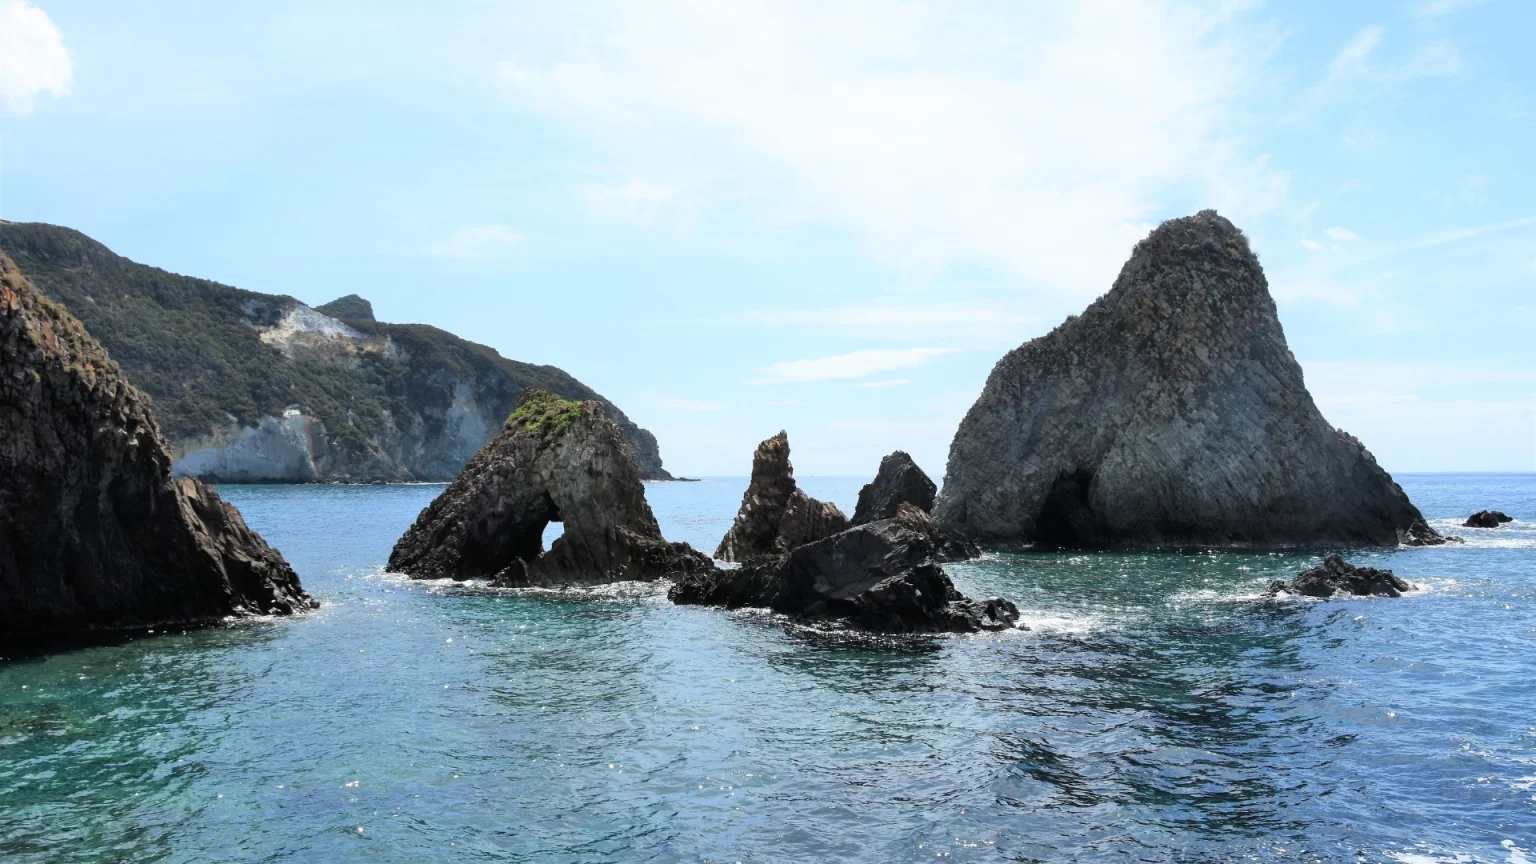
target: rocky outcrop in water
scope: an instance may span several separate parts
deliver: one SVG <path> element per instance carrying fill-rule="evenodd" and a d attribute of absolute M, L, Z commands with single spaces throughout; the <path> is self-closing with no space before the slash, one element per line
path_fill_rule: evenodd
<path fill-rule="evenodd" d="M 1302 572 L 1288 583 L 1280 580 L 1271 583 L 1266 593 L 1272 597 L 1284 593 L 1320 598 L 1329 598 L 1337 595 L 1397 597 L 1415 588 L 1412 584 L 1394 575 L 1393 571 L 1350 565 L 1335 553 L 1326 557 L 1322 565 Z"/>
<path fill-rule="evenodd" d="M 368 300 L 352 294 L 314 309 L 291 297 L 254 292 L 171 273 L 124 259 L 85 235 L 58 226 L 0 221 L 0 250 L 10 254 L 38 289 L 76 315 L 155 403 L 156 416 L 171 444 L 177 473 L 223 482 L 331 482 L 448 481 L 496 434 L 526 387 L 541 387 L 570 400 L 596 400 L 625 433 L 645 479 L 672 479 L 663 467 L 656 439 L 596 392 L 557 367 L 519 362 L 431 326 L 377 322 Z"/>
<path fill-rule="evenodd" d="M 715 558 L 726 561 L 740 561 L 758 555 L 782 554 L 803 545 L 832 535 L 849 527 L 848 519 L 834 503 L 817 501 L 799 489 L 794 480 L 787 434 L 782 432 L 760 443 L 754 453 L 750 482 L 735 521 L 717 548 Z"/>
<path fill-rule="evenodd" d="M 1513 518 L 1499 511 L 1484 510 L 1471 515 L 1464 523 L 1462 527 L 1491 528 L 1496 528 L 1503 524 L 1513 521 Z"/>
<path fill-rule="evenodd" d="M 678 604 L 722 606 L 727 608 L 764 607 L 802 619 L 840 621 L 864 630 L 887 633 L 971 632 L 1012 628 L 1019 618 L 1015 605 L 998 597 L 979 601 L 961 596 L 939 564 L 935 528 L 927 514 L 905 503 L 896 517 L 867 523 L 797 547 L 786 554 L 758 556 L 733 569 L 700 570 L 679 579 L 668 594 Z"/>
<path fill-rule="evenodd" d="M 7 257 L 0 253 L 0 642 L 94 631 L 213 623 L 229 616 L 295 613 L 315 606 L 284 559 L 244 524 L 238 512 L 197 480 L 173 478 L 170 455 L 146 400 L 128 381 L 104 349 L 63 308 L 36 292 Z"/>
<path fill-rule="evenodd" d="M 955 436 L 935 514 L 941 523 L 984 544 L 1038 544 L 1068 547 L 1281 547 L 1418 545 L 1444 542 L 1358 440 L 1328 425 L 1311 398 L 1284 336 L 1262 269 L 1242 233 L 1214 210 L 1164 223 L 1137 245 L 1111 290 L 1084 312 L 1001 358 Z"/>
<path fill-rule="evenodd" d="M 483 448 L 395 544 L 387 568 L 418 578 L 492 578 L 497 585 L 509 587 L 589 585 L 631 580 L 649 580 L 713 568 L 709 559 L 686 544 L 666 542 L 647 503 L 639 470 L 620 428 L 607 417 L 600 403 L 564 401 L 545 390 L 525 391 L 500 435 Z M 545 552 L 541 538 L 549 522 L 563 522 L 564 533 Z"/>
<path fill-rule="evenodd" d="M 902 502 L 908 503 L 927 513 L 932 512 L 937 490 L 936 484 L 929 478 L 906 452 L 897 450 L 882 459 L 876 477 L 860 491 L 852 521 L 853 526 L 895 517 Z"/>

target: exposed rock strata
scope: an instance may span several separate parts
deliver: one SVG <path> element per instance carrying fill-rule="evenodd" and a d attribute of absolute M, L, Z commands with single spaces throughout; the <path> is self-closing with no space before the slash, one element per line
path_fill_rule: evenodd
<path fill-rule="evenodd" d="M 497 433 L 524 388 L 542 387 L 571 400 L 597 400 L 624 431 L 646 479 L 668 480 L 655 437 L 586 385 L 556 367 L 520 362 L 431 326 L 376 322 L 369 302 L 353 294 L 314 309 L 288 296 L 259 293 L 168 272 L 126 260 L 83 234 L 58 226 L 0 221 L 0 250 L 10 254 L 38 289 L 76 315 L 153 401 L 158 422 L 172 446 L 177 471 L 211 481 L 313 482 L 448 481 Z"/>
<path fill-rule="evenodd" d="M 721 606 L 728 608 L 762 607 L 803 619 L 840 621 L 865 630 L 889 633 L 969 632 L 1006 629 L 1015 625 L 1019 615 L 1015 605 L 1003 599 L 972 600 L 961 595 L 938 563 L 934 526 L 927 515 L 905 503 L 897 517 L 869 523 L 799 546 L 786 554 L 758 556 L 733 569 L 703 570 L 682 577 L 668 593 L 674 603 Z"/>
<path fill-rule="evenodd" d="M 509 587 L 589 585 L 631 580 L 651 580 L 713 567 L 709 559 L 686 544 L 666 542 L 646 501 L 638 467 L 621 431 L 596 401 L 570 402 L 536 388 L 524 393 L 501 434 L 482 449 L 394 545 L 388 569 L 418 578 L 493 577 L 495 584 Z M 541 536 L 551 521 L 563 522 L 564 533 L 545 552 Z"/>
<path fill-rule="evenodd" d="M 833 535 L 849 527 L 848 519 L 834 503 L 817 501 L 799 489 L 794 481 L 787 434 L 782 432 L 760 443 L 754 452 L 751 478 L 735 521 L 717 548 L 714 557 L 726 561 L 741 561 L 754 556 L 786 553 L 801 545 Z"/>
<path fill-rule="evenodd" d="M 1398 577 L 1390 570 L 1354 566 L 1347 563 L 1337 554 L 1329 554 L 1322 565 L 1302 572 L 1288 583 L 1280 580 L 1273 581 L 1266 592 L 1270 596 L 1286 593 L 1321 598 L 1329 598 L 1337 595 L 1399 597 L 1403 593 L 1414 589 L 1413 585 Z"/>
<path fill-rule="evenodd" d="M 64 309 L 35 291 L 6 256 L 0 253 L 0 641 L 93 631 L 211 623 L 229 616 L 295 613 L 315 606 L 284 559 L 244 523 L 237 511 L 196 479 L 172 477 L 171 457 L 144 396 L 129 383 L 104 349 Z"/>
<path fill-rule="evenodd" d="M 852 521 L 853 526 L 895 517 L 900 504 L 904 502 L 912 505 L 926 513 L 932 512 L 937 490 L 936 484 L 929 478 L 906 452 L 897 450 L 882 459 L 875 480 L 861 488 Z"/>
<path fill-rule="evenodd" d="M 1484 510 L 1474 514 L 1465 521 L 1463 527 L 1490 528 L 1496 528 L 1505 523 L 1512 522 L 1513 518 L 1499 511 Z"/>
<path fill-rule="evenodd" d="M 1051 332 L 1012 351 L 999 361 L 954 438 L 935 515 L 942 524 L 986 544 L 1040 544 L 1071 547 L 1243 546 L 1252 547 L 1418 545 L 1444 542 L 1358 440 L 1328 425 L 1305 388 L 1301 368 L 1289 351 L 1264 274 L 1244 235 L 1227 220 L 1210 210 L 1164 223 L 1137 245 L 1110 292 Z"/>

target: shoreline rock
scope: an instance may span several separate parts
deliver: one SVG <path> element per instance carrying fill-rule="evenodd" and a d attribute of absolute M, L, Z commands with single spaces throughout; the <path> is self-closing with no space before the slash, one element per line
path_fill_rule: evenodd
<path fill-rule="evenodd" d="M 733 524 L 721 541 L 715 553 L 717 559 L 729 562 L 742 561 L 756 556 L 788 553 L 801 545 L 831 536 L 849 527 L 849 520 L 834 503 L 817 501 L 798 488 L 794 480 L 787 434 L 781 430 L 777 435 L 761 442 L 754 452 L 750 481 Z"/>
<path fill-rule="evenodd" d="M 1357 439 L 1331 426 L 1316 408 L 1286 340 L 1261 267 L 1240 229 L 1210 210 L 1163 223 L 1138 244 L 1109 292 L 1053 330 L 1002 357 L 956 433 L 934 515 L 940 524 L 986 545 L 1034 544 L 1070 548 L 1220 547 L 1267 548 L 1435 545 L 1445 542 Z"/>
<path fill-rule="evenodd" d="M 669 599 L 681 605 L 705 605 L 729 608 L 762 607 L 803 620 L 842 622 L 863 630 L 880 633 L 963 633 L 1009 629 L 1017 625 L 1018 609 L 1004 598 L 974 600 L 959 593 L 939 563 L 935 528 L 927 514 L 906 503 L 895 518 L 865 523 L 783 553 L 753 557 L 737 568 L 699 571 L 680 578 L 669 591 Z"/>
<path fill-rule="evenodd" d="M 1361 596 L 1400 597 L 1404 592 L 1415 590 L 1415 586 L 1395 575 L 1393 571 L 1348 564 L 1337 554 L 1329 554 L 1321 565 L 1301 572 L 1289 582 L 1278 580 L 1272 581 L 1265 595 L 1273 598 L 1281 592 L 1324 599 L 1340 595 Z"/>
<path fill-rule="evenodd" d="M 1488 528 L 1496 528 L 1503 524 L 1514 521 L 1513 518 L 1499 511 L 1483 510 L 1473 514 L 1463 523 L 1463 527 Z"/>
<path fill-rule="evenodd" d="M 0 254 L 0 635 L 0 642 L 48 639 L 75 634 L 214 624 L 230 616 L 288 615 L 317 607 L 290 566 L 211 488 L 194 479 L 173 477 L 171 454 L 144 395 L 131 385 L 106 351 L 67 311 L 35 290 L 6 255 Z"/>
<path fill-rule="evenodd" d="M 904 502 L 916 507 L 927 514 L 932 512 L 938 487 L 905 451 L 897 450 L 882 458 L 875 478 L 861 489 L 851 524 L 855 526 L 896 516 L 900 504 Z"/>
<path fill-rule="evenodd" d="M 387 569 L 421 579 L 486 577 L 499 587 L 562 587 L 659 578 L 713 568 L 712 561 L 686 544 L 666 542 L 646 501 L 639 469 L 622 431 L 596 401 L 572 402 L 536 388 L 525 391 L 500 434 L 485 446 L 423 512 L 393 547 Z M 563 522 L 564 533 L 544 551 L 541 535 L 551 521 Z"/>

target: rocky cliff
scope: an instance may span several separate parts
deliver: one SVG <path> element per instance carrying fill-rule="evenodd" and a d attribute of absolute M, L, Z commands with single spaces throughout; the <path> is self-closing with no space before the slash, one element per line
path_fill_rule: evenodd
<path fill-rule="evenodd" d="M 1262 269 L 1242 232 L 1212 210 L 1164 223 L 1138 244 L 1110 291 L 1083 313 L 1001 358 L 955 436 L 935 516 L 942 524 L 989 544 L 1042 543 L 1061 546 L 1360 546 L 1444 542 L 1358 440 L 1328 425 L 1311 398 L 1284 336 Z"/>
<path fill-rule="evenodd" d="M 106 352 L 64 308 L 35 292 L 6 256 L 0 253 L 0 642 L 91 631 L 210 623 L 231 615 L 288 614 L 313 607 L 292 569 L 214 491 L 193 478 L 173 478 L 170 455 L 142 394 L 132 387 Z"/>
<path fill-rule="evenodd" d="M 352 294 L 314 309 L 290 297 L 247 291 L 134 263 L 74 230 L 41 224 L 0 222 L 0 251 L 8 252 L 39 289 L 78 317 L 149 396 L 173 448 L 178 473 L 233 482 L 448 480 L 496 433 L 526 387 L 543 387 L 565 398 L 599 401 L 628 438 L 646 479 L 667 479 L 655 437 L 629 420 L 616 406 L 558 368 L 521 363 L 430 326 L 377 323 L 367 300 Z"/>
<path fill-rule="evenodd" d="M 607 418 L 600 403 L 565 401 L 542 389 L 532 388 L 524 393 L 500 435 L 476 455 L 444 492 L 430 504 L 397 543 L 389 559 L 389 570 L 421 578 L 491 577 L 504 587 L 589 585 L 631 580 L 649 580 L 713 567 L 708 558 L 684 544 L 665 541 L 646 500 L 637 465 L 619 427 Z M 564 531 L 545 552 L 542 535 L 550 522 L 562 522 Z"/>
<path fill-rule="evenodd" d="M 783 431 L 760 443 L 754 453 L 750 481 L 735 520 L 716 550 L 715 557 L 725 561 L 742 561 L 753 556 L 785 553 L 803 544 L 828 537 L 849 527 L 849 520 L 834 503 L 818 501 L 799 489 L 794 479 L 787 433 Z"/>

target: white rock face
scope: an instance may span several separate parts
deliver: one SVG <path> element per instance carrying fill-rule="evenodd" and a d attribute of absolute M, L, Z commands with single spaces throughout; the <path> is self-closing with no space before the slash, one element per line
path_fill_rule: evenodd
<path fill-rule="evenodd" d="M 320 477 L 316 465 L 317 454 L 325 450 L 325 428 L 321 422 L 294 409 L 287 409 L 283 417 L 263 416 L 257 427 L 232 427 L 229 438 L 215 437 L 191 443 L 194 448 L 176 458 L 174 469 L 177 474 L 225 482 L 314 482 Z"/>

